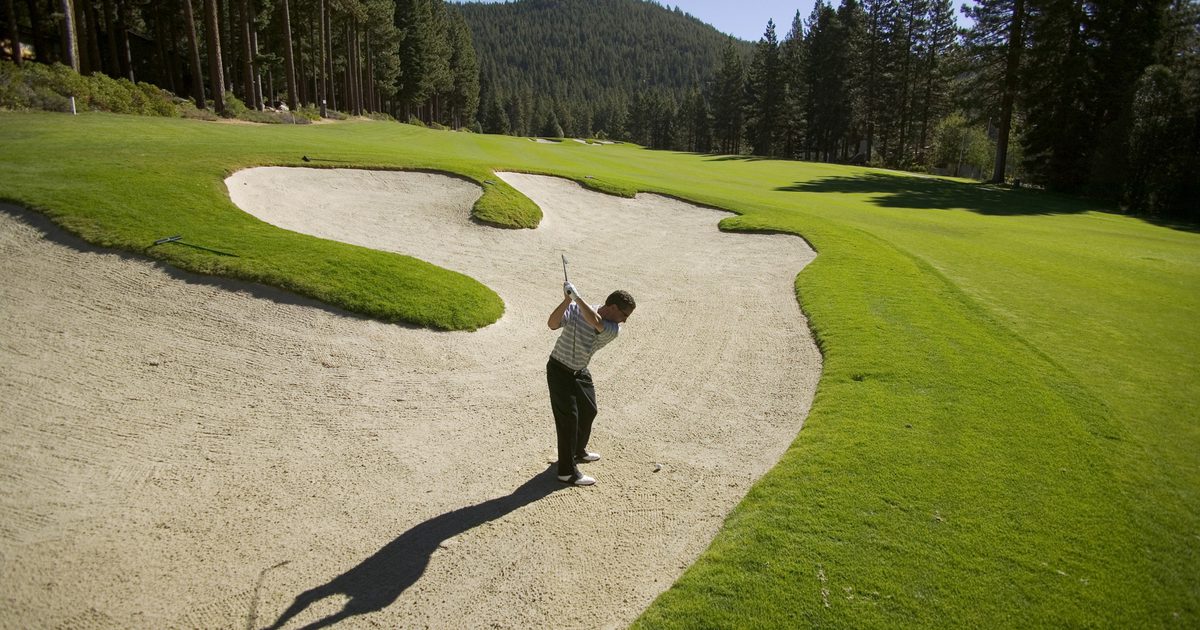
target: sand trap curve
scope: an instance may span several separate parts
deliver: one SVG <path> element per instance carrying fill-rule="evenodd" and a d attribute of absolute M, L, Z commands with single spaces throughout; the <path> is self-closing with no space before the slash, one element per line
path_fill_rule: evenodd
<path fill-rule="evenodd" d="M 704 550 L 733 506 L 794 440 L 812 400 L 820 369 L 820 358 L 793 295 L 792 280 L 813 255 L 799 237 L 719 233 L 715 225 L 726 214 L 650 194 L 627 200 L 590 192 L 566 180 L 505 173 L 501 176 L 541 206 L 546 216 L 537 230 L 502 230 L 473 224 L 468 211 L 481 191 L 464 180 L 429 174 L 256 167 L 226 180 L 232 197 L 244 210 L 286 229 L 412 255 L 472 276 L 496 290 L 507 305 L 503 319 L 474 333 L 439 333 L 367 321 L 273 289 L 175 272 L 142 259 L 96 250 L 62 234 L 39 215 L 11 208 L 0 210 L 0 497 L 0 627 L 266 627 L 282 619 L 288 629 L 347 614 L 339 627 L 609 628 L 626 626 Z M 560 296 L 562 251 L 571 259 L 571 280 L 594 302 L 618 286 L 634 293 L 640 305 L 618 339 L 592 362 L 601 408 L 591 444 L 605 459 L 586 468 L 600 483 L 591 489 L 566 488 L 552 478 L 553 431 L 543 371 L 555 335 L 544 323 Z"/>

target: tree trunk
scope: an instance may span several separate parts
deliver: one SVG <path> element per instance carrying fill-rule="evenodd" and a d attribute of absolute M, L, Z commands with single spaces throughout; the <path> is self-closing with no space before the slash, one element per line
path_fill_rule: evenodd
<path fill-rule="evenodd" d="M 160 3 L 154 3 L 153 18 L 155 25 L 155 32 L 156 48 L 159 58 L 162 87 L 166 87 L 173 93 L 177 92 L 174 73 L 174 69 L 172 61 L 173 51 L 167 44 L 168 40 L 168 29 L 164 28 Z"/>
<path fill-rule="evenodd" d="M 128 30 L 131 19 L 131 9 L 128 0 L 118 0 L 116 31 L 119 60 L 119 65 L 121 76 L 131 81 L 135 80 L 132 63 Z"/>
<path fill-rule="evenodd" d="M 353 43 L 351 26 L 348 20 L 345 27 L 347 61 L 346 65 L 345 78 L 346 89 L 344 93 L 346 96 L 346 107 L 351 115 L 357 115 L 357 111 L 355 99 L 356 91 L 354 88 L 354 73 L 353 68 L 354 64 Z"/>
<path fill-rule="evenodd" d="M 262 87 L 262 69 L 257 63 L 257 55 L 259 50 L 257 29 L 255 25 L 256 17 L 255 6 L 252 1 L 247 7 L 248 11 L 247 18 L 250 25 L 250 43 L 251 57 L 253 58 L 254 74 L 252 78 L 254 90 L 254 107 L 261 112 L 264 108 L 265 102 Z"/>
<path fill-rule="evenodd" d="M 355 64 L 356 74 L 355 78 L 357 91 L 357 102 L 359 115 L 365 115 L 369 109 L 369 103 L 367 99 L 368 94 L 367 89 L 364 83 L 365 79 L 363 50 L 360 26 L 356 21 L 354 28 L 354 36 Z"/>
<path fill-rule="evenodd" d="M 65 64 L 71 67 L 75 72 L 79 72 L 80 68 L 78 54 L 78 48 L 75 30 L 74 13 L 72 5 L 72 0 L 60 0 L 59 4 L 63 14 L 62 33 L 62 53 Z"/>
<path fill-rule="evenodd" d="M 327 5 L 326 0 L 319 0 L 319 20 L 320 24 L 319 31 L 319 73 L 320 77 L 318 98 L 321 118 L 325 118 L 328 112 L 327 107 L 327 103 L 328 87 L 326 69 L 327 58 L 328 52 L 326 40 L 327 34 L 326 30 L 327 10 Z"/>
<path fill-rule="evenodd" d="M 87 4 L 87 0 L 74 0 L 71 4 L 73 18 L 74 30 L 76 35 L 77 57 L 81 74 L 88 74 L 90 70 L 92 62 L 89 55 L 89 49 L 87 45 L 88 31 L 85 5 Z"/>
<path fill-rule="evenodd" d="M 104 0 L 100 8 L 104 14 L 103 21 L 108 52 L 108 63 L 105 72 L 111 77 L 116 77 L 120 76 L 120 71 L 118 50 L 116 29 L 113 19 L 113 8 L 111 0 Z"/>
<path fill-rule="evenodd" d="M 19 66 L 22 62 L 22 52 L 19 34 L 18 23 L 13 0 L 5 0 L 5 7 L 8 18 L 8 27 L 10 40 L 12 47 L 11 53 L 12 61 Z"/>
<path fill-rule="evenodd" d="M 220 38 L 216 0 L 206 0 L 205 5 L 206 39 L 209 53 L 209 62 L 210 80 L 214 110 L 218 114 L 224 115 L 226 111 L 224 100 L 224 82 L 220 43 Z"/>
<path fill-rule="evenodd" d="M 281 5 L 282 18 L 281 25 L 285 57 L 285 70 L 288 94 L 288 107 L 293 112 L 298 109 L 297 100 L 296 68 L 294 62 L 289 5 L 288 0 L 282 0 Z"/>
<path fill-rule="evenodd" d="M 241 27 L 242 63 L 243 99 L 249 107 L 257 109 L 253 78 L 255 74 L 251 34 L 253 27 L 247 0 L 239 0 Z"/>
<path fill-rule="evenodd" d="M 232 93 L 232 88 L 236 80 L 235 77 L 240 66 L 237 62 L 239 47 L 235 46 L 235 37 L 239 31 L 233 28 L 230 4 L 224 0 L 216 0 L 216 7 L 220 47 L 222 52 L 222 73 L 224 81 L 224 91 Z"/>
<path fill-rule="evenodd" d="M 31 32 L 31 43 L 33 47 L 33 60 L 46 63 L 51 61 L 48 55 L 48 46 L 45 44 L 41 26 L 43 21 L 42 17 L 43 9 L 37 0 L 25 0 L 30 18 Z"/>
<path fill-rule="evenodd" d="M 192 82 L 192 95 L 199 109 L 207 109 L 203 85 L 203 78 L 196 32 L 192 0 L 183 0 L 185 25 L 190 52 L 189 57 Z"/>
<path fill-rule="evenodd" d="M 930 102 L 932 98 L 934 77 L 936 69 L 935 49 L 931 44 L 926 64 L 926 77 L 922 111 L 918 153 L 918 162 L 924 166 L 926 154 L 925 152 L 927 140 L 931 106 Z"/>
<path fill-rule="evenodd" d="M 374 80 L 374 68 L 370 34 L 368 31 L 366 41 L 366 65 L 365 78 L 368 94 L 368 111 L 378 111 L 376 86 Z"/>
<path fill-rule="evenodd" d="M 85 14 L 86 12 L 87 34 L 87 43 L 89 50 L 89 74 L 99 73 L 104 73 L 103 62 L 103 58 L 100 51 L 100 25 L 96 9 L 93 2 L 89 0 L 83 3 Z"/>
<path fill-rule="evenodd" d="M 334 29 L 332 29 L 334 18 L 328 4 L 323 0 L 322 4 L 325 8 L 325 77 L 326 87 L 330 90 L 325 94 L 329 99 L 329 105 L 327 109 L 337 109 L 337 97 L 336 84 L 334 81 Z"/>
<path fill-rule="evenodd" d="M 130 49 L 130 25 L 133 21 L 133 8 L 130 4 L 130 0 L 121 0 L 121 30 L 120 34 L 121 38 L 121 62 L 122 70 L 125 70 L 125 78 L 132 80 L 138 80 L 133 75 L 133 55 Z"/>
<path fill-rule="evenodd" d="M 1007 155 L 1013 106 L 1018 85 L 1020 61 L 1023 42 L 1024 0 L 1015 0 L 1010 28 L 1005 76 L 1005 83 L 1001 106 L 994 169 L 988 183 L 1004 183 L 1007 164 Z"/>
<path fill-rule="evenodd" d="M 307 14 L 302 11 L 296 17 L 297 24 L 294 33 L 295 74 L 297 86 L 297 101 L 299 108 L 311 102 L 309 91 L 310 87 L 309 83 L 308 66 L 305 61 L 306 38 L 305 33 L 307 24 L 305 18 Z"/>
<path fill-rule="evenodd" d="M 353 111 L 355 115 L 361 116 L 363 112 L 360 65 L 361 59 L 359 55 L 358 42 L 357 22 L 351 22 L 349 26 L 348 37 L 348 42 L 349 54 L 352 60 L 350 67 L 350 82 L 352 94 Z"/>
<path fill-rule="evenodd" d="M 319 20 L 319 7 L 317 11 L 308 12 L 307 35 L 309 58 L 309 72 L 306 76 L 306 81 L 309 85 L 309 90 L 306 95 L 314 106 L 319 107 L 320 93 L 320 77 L 323 65 L 320 54 L 320 30 L 317 24 Z"/>

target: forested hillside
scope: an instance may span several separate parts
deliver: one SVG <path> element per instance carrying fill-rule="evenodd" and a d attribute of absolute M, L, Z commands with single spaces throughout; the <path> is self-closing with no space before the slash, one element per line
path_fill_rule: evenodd
<path fill-rule="evenodd" d="M 511 131 L 520 135 L 623 135 L 629 104 L 642 96 L 672 97 L 677 100 L 711 80 L 719 64 L 728 36 L 678 9 L 671 10 L 644 0 L 528 0 L 512 3 L 465 3 L 460 8 L 471 30 L 481 70 L 484 127 L 496 132 Z M 742 54 L 749 55 L 750 43 L 735 42 Z"/>

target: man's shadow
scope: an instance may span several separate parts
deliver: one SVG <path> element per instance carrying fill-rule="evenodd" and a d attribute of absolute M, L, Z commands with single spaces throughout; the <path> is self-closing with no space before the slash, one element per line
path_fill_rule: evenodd
<path fill-rule="evenodd" d="M 565 486 L 556 480 L 553 464 L 547 470 L 528 480 L 510 494 L 443 514 L 412 527 L 361 563 L 323 585 L 301 593 L 289 607 L 268 629 L 277 629 L 318 601 L 339 594 L 349 598 L 341 611 L 305 626 L 308 630 L 327 627 L 350 617 L 380 610 L 390 605 L 408 588 L 420 578 L 440 543 L 473 528 L 499 518 L 549 495 Z"/>

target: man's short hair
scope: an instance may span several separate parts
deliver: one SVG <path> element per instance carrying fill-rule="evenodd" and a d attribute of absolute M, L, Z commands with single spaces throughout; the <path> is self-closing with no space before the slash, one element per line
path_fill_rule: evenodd
<path fill-rule="evenodd" d="M 623 313 L 630 314 L 636 307 L 636 303 L 631 294 L 624 290 L 617 290 L 610 294 L 606 301 L 605 305 L 616 305 Z"/>

